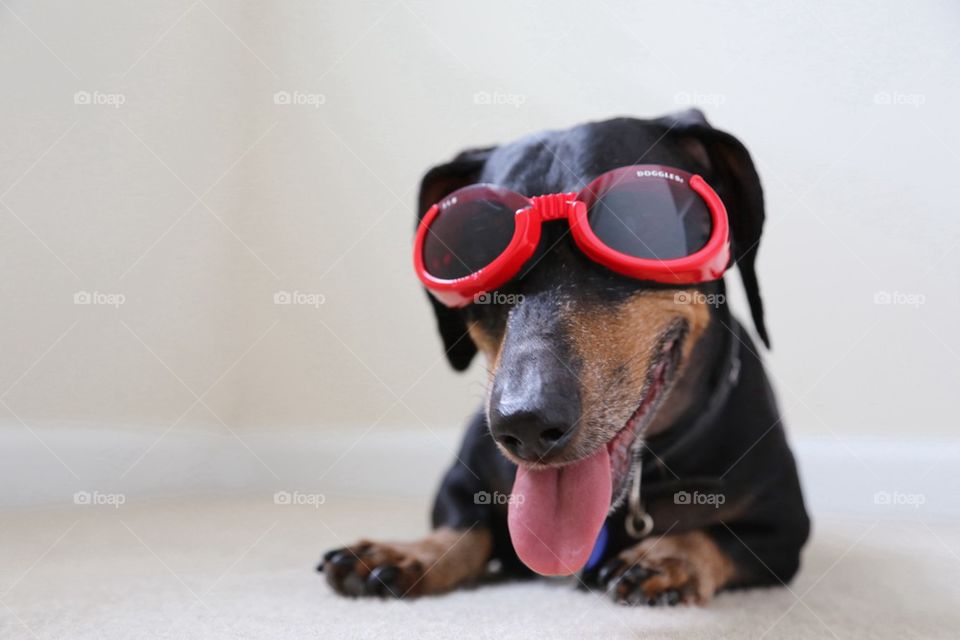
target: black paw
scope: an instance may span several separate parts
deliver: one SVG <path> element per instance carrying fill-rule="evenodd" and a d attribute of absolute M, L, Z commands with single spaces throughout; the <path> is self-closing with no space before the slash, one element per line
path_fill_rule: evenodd
<path fill-rule="evenodd" d="M 331 587 L 340 594 L 354 597 L 369 596 L 398 598 L 413 595 L 423 573 L 422 564 L 387 546 L 370 543 L 362 543 L 355 546 L 331 550 L 325 554 L 317 570 L 323 573 Z"/>

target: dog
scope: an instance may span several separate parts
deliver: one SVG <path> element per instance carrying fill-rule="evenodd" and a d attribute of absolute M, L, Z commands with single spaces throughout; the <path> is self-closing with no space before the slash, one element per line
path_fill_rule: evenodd
<path fill-rule="evenodd" d="M 430 297 L 447 357 L 454 370 L 465 370 L 479 351 L 485 356 L 489 373 L 485 403 L 470 422 L 456 460 L 443 479 L 432 513 L 433 531 L 420 541 L 401 543 L 362 542 L 326 553 L 319 567 L 335 592 L 350 596 L 412 597 L 447 592 L 496 576 L 531 576 L 530 563 L 542 573 L 576 574 L 581 587 L 603 590 L 619 603 L 638 605 L 706 604 L 719 590 L 788 583 L 796 573 L 810 527 L 795 463 L 756 344 L 727 307 L 723 279 L 689 286 L 662 286 L 625 278 L 585 258 L 563 224 L 545 224 L 534 258 L 500 291 L 509 302 L 451 308 Z M 473 183 L 492 183 L 529 196 L 578 190 L 605 171 L 642 162 L 676 167 L 706 179 L 727 206 L 733 261 L 741 274 L 757 336 L 770 348 L 755 265 L 765 214 L 760 181 L 748 151 L 735 137 L 712 127 L 698 109 L 651 119 L 618 118 L 534 135 L 497 147 L 469 150 L 426 172 L 420 188 L 418 219 L 449 193 Z M 610 504 L 595 505 L 588 483 L 564 481 L 569 468 L 605 447 L 611 450 Z M 524 487 L 527 499 L 548 501 L 556 519 L 522 521 L 528 511 L 512 504 L 519 485 L 533 471 L 554 473 L 553 496 Z M 585 568 L 564 566 L 565 544 L 583 557 L 583 534 L 576 533 L 581 512 L 600 513 L 605 522 Z M 545 549 L 557 557 L 535 559 Z"/>

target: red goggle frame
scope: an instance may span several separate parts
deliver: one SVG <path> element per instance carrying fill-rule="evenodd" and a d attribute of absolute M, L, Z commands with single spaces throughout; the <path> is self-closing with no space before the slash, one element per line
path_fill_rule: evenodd
<path fill-rule="evenodd" d="M 454 191 L 428 210 L 418 227 L 414 249 L 414 268 L 421 282 L 439 301 L 449 307 L 462 307 L 474 302 L 478 295 L 493 291 L 513 279 L 534 254 L 540 241 L 542 222 L 567 219 L 574 242 L 587 257 L 617 273 L 639 280 L 678 285 L 688 285 L 720 279 L 728 266 L 730 258 L 729 226 L 725 207 L 716 192 L 699 176 L 671 167 L 656 165 L 632 165 L 604 173 L 578 193 L 561 193 L 527 197 L 496 185 L 476 184 Z M 459 237 L 442 239 L 432 229 L 441 216 L 456 214 L 470 204 L 479 201 L 513 209 L 513 233 L 506 247 L 488 262 L 459 277 L 443 278 L 430 273 L 424 255 L 426 243 L 440 244 L 449 255 L 442 256 L 448 261 L 457 258 L 454 245 L 465 246 L 482 238 Z M 677 227 L 692 208 L 702 220 L 693 222 L 710 227 L 703 245 L 687 254 L 662 258 L 643 239 L 644 229 L 633 230 L 628 223 L 653 223 L 651 227 Z M 657 205 L 644 207 L 644 189 L 662 194 L 669 192 L 690 202 L 683 213 L 665 204 L 660 196 Z M 623 243 L 636 247 L 639 253 L 650 253 L 652 257 L 631 255 L 609 245 Z M 594 228 L 601 216 L 606 221 L 605 242 Z M 608 203 L 611 196 L 619 198 L 616 212 Z M 622 224 L 622 232 L 610 226 L 614 219 Z M 682 192 L 688 189 L 699 198 L 691 198 Z M 649 244 L 657 245 L 657 238 L 648 238 Z M 637 220 L 623 220 L 636 215 Z"/>

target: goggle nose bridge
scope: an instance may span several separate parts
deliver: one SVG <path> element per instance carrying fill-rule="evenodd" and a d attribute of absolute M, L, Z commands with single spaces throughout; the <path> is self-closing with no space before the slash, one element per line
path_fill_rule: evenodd
<path fill-rule="evenodd" d="M 530 199 L 532 203 L 532 209 L 538 213 L 544 222 L 553 220 L 570 218 L 577 207 L 583 205 L 577 199 L 578 194 L 575 192 L 551 194 L 531 197 Z"/>

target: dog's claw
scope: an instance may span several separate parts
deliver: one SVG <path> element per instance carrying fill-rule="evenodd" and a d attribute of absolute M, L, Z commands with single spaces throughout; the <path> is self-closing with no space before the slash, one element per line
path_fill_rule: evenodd
<path fill-rule="evenodd" d="M 615 557 L 603 565 L 597 576 L 597 581 L 600 586 L 606 586 L 609 581 L 617 574 L 624 564 L 624 562 L 618 558 Z"/>
<path fill-rule="evenodd" d="M 327 552 L 323 555 L 321 560 L 316 569 L 319 572 L 323 572 L 325 567 L 327 563 L 331 562 L 335 556 L 341 553 L 344 549 L 334 549 Z"/>
<path fill-rule="evenodd" d="M 623 577 L 637 584 L 641 583 L 651 577 L 660 573 L 658 570 L 638 565 L 633 565 L 624 573 Z"/>
<path fill-rule="evenodd" d="M 325 574 L 328 583 L 339 586 L 339 590 L 346 595 L 355 596 L 362 595 L 364 591 L 363 580 L 358 577 L 355 568 L 359 560 L 358 551 L 347 548 L 338 548 L 324 554 L 322 563 L 317 570 Z"/>
<path fill-rule="evenodd" d="M 615 601 L 619 603 L 632 605 L 639 604 L 641 598 L 643 594 L 639 588 L 639 584 L 633 580 L 625 573 L 612 582 L 608 588 L 611 591 Z"/>
<path fill-rule="evenodd" d="M 367 593 L 371 595 L 399 597 L 402 595 L 396 583 L 396 580 L 400 572 L 399 568 L 393 565 L 383 565 L 374 568 L 367 579 Z"/>
<path fill-rule="evenodd" d="M 332 566 L 338 568 L 343 568 L 345 569 L 353 566 L 357 560 L 357 556 L 348 550 L 341 550 L 337 553 L 335 553 L 329 561 Z"/>

